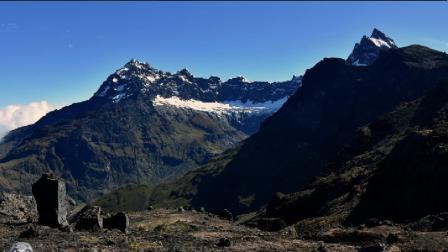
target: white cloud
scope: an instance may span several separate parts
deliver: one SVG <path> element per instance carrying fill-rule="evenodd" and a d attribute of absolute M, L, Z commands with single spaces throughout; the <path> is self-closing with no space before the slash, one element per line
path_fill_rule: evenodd
<path fill-rule="evenodd" d="M 46 101 L 39 101 L 37 102 L 33 102 L 26 105 L 9 105 L 3 108 L 0 108 L 0 140 L 9 131 L 19 127 L 28 125 L 33 123 L 49 112 L 55 109 L 62 107 L 57 105 L 51 105 Z"/>

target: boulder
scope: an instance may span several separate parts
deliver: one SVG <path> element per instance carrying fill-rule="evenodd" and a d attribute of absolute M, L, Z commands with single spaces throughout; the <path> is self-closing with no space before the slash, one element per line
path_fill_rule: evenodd
<path fill-rule="evenodd" d="M 374 244 L 368 245 L 360 247 L 358 250 L 358 252 L 387 252 L 386 247 L 384 244 L 380 243 L 376 243 Z"/>
<path fill-rule="evenodd" d="M 230 220 L 228 221 L 233 221 L 234 217 L 233 219 L 233 215 L 228 209 L 224 209 L 223 211 L 218 214 L 218 215 L 221 219 Z"/>
<path fill-rule="evenodd" d="M 218 247 L 227 247 L 231 246 L 231 242 L 229 238 L 225 237 L 221 238 L 220 238 L 217 244 Z"/>
<path fill-rule="evenodd" d="M 287 225 L 285 221 L 283 219 L 279 218 L 261 218 L 257 221 L 257 225 L 256 225 L 259 229 L 267 231 L 277 231 L 286 227 Z"/>
<path fill-rule="evenodd" d="M 84 230 L 97 231 L 103 228 L 103 218 L 101 212 L 101 207 L 97 206 L 89 206 L 89 205 L 85 207 L 73 218 L 75 223 L 75 228 L 78 230 Z"/>
<path fill-rule="evenodd" d="M 127 214 L 123 212 L 119 212 L 107 218 L 104 218 L 103 225 L 104 228 L 109 229 L 117 229 L 125 233 L 126 233 L 129 226 L 129 218 Z"/>
<path fill-rule="evenodd" d="M 42 175 L 40 179 L 32 185 L 32 192 L 37 205 L 37 208 L 39 216 L 39 224 L 54 227 L 59 227 L 68 225 L 67 218 L 67 207 L 66 192 L 65 183 L 61 180 L 51 173 L 47 173 Z"/>

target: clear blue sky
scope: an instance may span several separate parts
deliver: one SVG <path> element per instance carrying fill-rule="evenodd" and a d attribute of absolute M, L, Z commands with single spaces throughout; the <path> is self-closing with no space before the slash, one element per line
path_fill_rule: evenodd
<path fill-rule="evenodd" d="M 333 3 L 325 2 L 310 3 L 304 2 L 167 2 L 100 2 L 96 3 L 80 2 L 43 2 L 39 3 L 23 2 L 0 2 L 0 108 L 10 104 L 27 103 L 44 99 L 52 103 L 69 103 L 89 98 L 107 76 L 133 57 L 148 62 L 155 67 L 167 71 L 175 71 L 186 66 L 194 75 L 206 77 L 216 75 L 225 79 L 238 75 L 244 75 L 250 80 L 289 80 L 293 74 L 300 74 L 324 57 L 347 57 L 355 43 L 365 34 L 369 34 L 375 26 L 396 40 L 398 47 L 417 43 L 448 52 L 448 2 L 442 2 L 372 2 L 368 3 L 356 2 Z"/>

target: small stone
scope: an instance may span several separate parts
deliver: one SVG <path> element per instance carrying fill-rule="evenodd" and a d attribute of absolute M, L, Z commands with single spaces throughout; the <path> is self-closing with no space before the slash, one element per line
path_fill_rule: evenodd
<path fill-rule="evenodd" d="M 398 234 L 394 233 L 391 233 L 387 236 L 386 241 L 389 244 L 397 243 L 399 241 L 399 237 Z"/>
<path fill-rule="evenodd" d="M 24 242 L 16 242 L 11 246 L 10 251 L 14 251 L 12 252 L 19 251 L 27 251 L 32 252 L 33 250 L 32 246 L 28 243 Z"/>
<path fill-rule="evenodd" d="M 221 213 L 218 214 L 219 217 L 226 220 L 233 221 L 233 215 L 228 209 L 224 209 Z"/>
<path fill-rule="evenodd" d="M 229 238 L 225 237 L 221 238 L 220 238 L 217 244 L 218 247 L 227 247 L 231 246 L 231 242 Z"/>
<path fill-rule="evenodd" d="M 364 246 L 358 249 L 358 252 L 387 252 L 385 245 L 381 243 L 375 243 L 370 245 Z"/>
<path fill-rule="evenodd" d="M 178 212 L 185 212 L 185 210 L 182 206 L 178 208 Z"/>

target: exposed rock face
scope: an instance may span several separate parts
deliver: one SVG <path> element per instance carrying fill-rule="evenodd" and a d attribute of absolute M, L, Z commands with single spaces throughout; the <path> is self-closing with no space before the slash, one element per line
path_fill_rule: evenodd
<path fill-rule="evenodd" d="M 129 218 L 127 214 L 123 212 L 119 212 L 107 218 L 104 218 L 103 227 L 107 229 L 117 229 L 125 233 L 127 232 L 129 225 Z"/>
<path fill-rule="evenodd" d="M 76 223 L 74 227 L 78 230 L 84 230 L 97 231 L 103 228 L 103 218 L 102 214 L 101 207 L 97 206 L 86 206 L 85 208 L 81 210 L 79 214 L 74 218 Z"/>
<path fill-rule="evenodd" d="M 371 64 L 377 59 L 379 55 L 381 50 L 396 49 L 397 47 L 393 40 L 377 29 L 374 29 L 370 37 L 365 36 L 361 39 L 360 43 L 356 43 L 352 53 L 350 55 L 347 60 L 347 63 L 357 66 L 366 66 Z"/>
<path fill-rule="evenodd" d="M 3 192 L 0 192 L 0 222 L 11 222 L 24 223 L 36 221 L 38 216 L 37 212 L 36 203 L 33 197 L 7 193 Z"/>
<path fill-rule="evenodd" d="M 67 218 L 67 204 L 65 184 L 63 181 L 56 177 L 51 173 L 47 173 L 42 175 L 42 176 L 37 182 L 32 185 L 32 191 L 37 204 L 37 208 L 39 215 L 39 223 L 43 225 L 54 227 L 62 227 L 68 225 Z"/>

